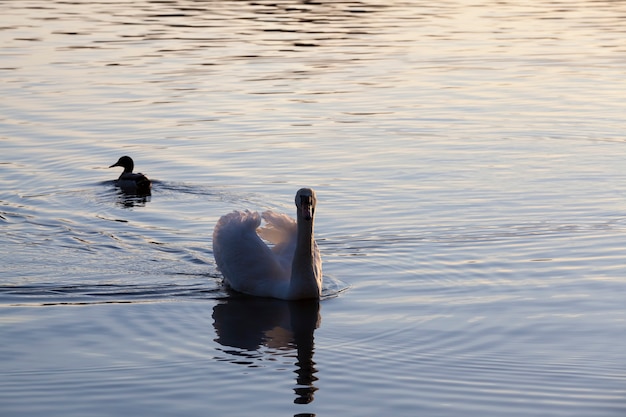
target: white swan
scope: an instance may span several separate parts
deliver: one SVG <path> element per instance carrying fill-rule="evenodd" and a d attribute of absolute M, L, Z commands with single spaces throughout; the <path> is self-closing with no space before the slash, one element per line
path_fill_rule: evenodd
<path fill-rule="evenodd" d="M 314 216 L 316 204 L 316 195 L 312 189 L 302 188 L 296 193 L 297 221 L 286 215 L 268 211 L 261 213 L 246 211 L 236 211 L 221 217 L 216 224 L 213 235 L 213 248 L 215 260 L 227 284 L 234 290 L 251 295 L 289 300 L 320 298 L 322 285 L 322 269 L 320 253 L 314 238 Z M 261 238 L 274 245 L 270 248 Z M 261 228 L 261 218 L 267 223 Z"/>

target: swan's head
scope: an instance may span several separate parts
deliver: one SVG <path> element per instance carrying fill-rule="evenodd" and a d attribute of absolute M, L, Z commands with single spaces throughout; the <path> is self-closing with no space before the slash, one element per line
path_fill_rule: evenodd
<path fill-rule="evenodd" d="M 131 157 L 127 156 L 121 156 L 117 162 L 109 167 L 110 168 L 114 167 L 119 166 L 124 168 L 124 172 L 132 172 L 134 168 L 134 163 Z"/>
<path fill-rule="evenodd" d="M 301 188 L 297 193 L 295 199 L 295 203 L 298 211 L 298 215 L 307 221 L 311 221 L 314 215 L 316 203 L 316 197 L 315 193 L 312 189 L 308 188 Z"/>

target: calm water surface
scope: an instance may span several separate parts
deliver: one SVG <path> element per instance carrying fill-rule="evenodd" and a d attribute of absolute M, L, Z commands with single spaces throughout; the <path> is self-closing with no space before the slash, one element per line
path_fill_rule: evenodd
<path fill-rule="evenodd" d="M 626 414 L 626 170 L 626 100 L 626 1 L 515 2 L 325 1 L 57 1 L 0 1 L 0 148 L 0 407 L 2 416 L 222 415 L 413 416 L 621 416 Z M 324 298 L 321 302 L 293 303 L 239 297 L 224 290 L 212 256 L 211 232 L 218 217 L 234 209 L 270 209 L 293 213 L 293 195 L 303 185 L 318 190 L 316 234 L 324 262 Z M 135 158 L 136 168 L 154 180 L 152 197 L 141 199 L 121 195 L 112 183 L 120 171 L 106 168 L 125 153 Z"/>

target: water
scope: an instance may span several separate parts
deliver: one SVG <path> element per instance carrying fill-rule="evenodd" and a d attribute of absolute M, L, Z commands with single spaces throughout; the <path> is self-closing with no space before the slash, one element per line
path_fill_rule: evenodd
<path fill-rule="evenodd" d="M 203 1 L 70 2 L 34 0 L 1 2 L 0 203 L 0 408 L 3 416 L 50 415 L 76 416 L 143 415 L 417 415 L 622 416 L 626 411 L 625 259 L 626 195 L 624 120 L 624 3 L 610 0 L 519 4 L 487 1 L 411 2 L 265 2 Z M 211 230 L 219 216 L 234 209 L 272 209 L 294 214 L 293 195 L 303 185 L 318 192 L 316 234 L 324 262 L 324 299 L 318 304 L 245 299 L 225 291 L 212 256 Z M 137 170 L 155 180 L 151 198 L 135 199 L 119 194 L 112 181 L 120 171 L 106 168 L 124 154 L 134 157 Z"/>

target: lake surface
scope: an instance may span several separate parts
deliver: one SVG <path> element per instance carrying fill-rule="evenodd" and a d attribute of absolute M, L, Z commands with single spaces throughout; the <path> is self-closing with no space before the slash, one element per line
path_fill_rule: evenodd
<path fill-rule="evenodd" d="M 626 35 L 626 1 L 529 2 L 465 1 L 202 1 L 184 0 L 90 1 L 26 0 L 1 2 L 0 33 L 0 409 L 3 416 L 111 416 L 115 415 L 240 416 L 622 416 L 626 414 Z M 318 303 L 244 298 L 225 290 L 213 258 L 211 234 L 218 217 L 235 209 L 276 210 L 294 215 L 293 196 L 301 186 L 312 186 L 318 193 L 316 235 L 324 263 L 324 298 Z M 133 198 L 120 193 L 113 182 L 121 170 L 107 168 L 125 153 L 155 182 L 150 198 Z"/>

